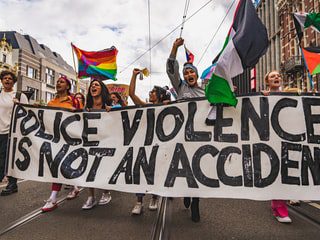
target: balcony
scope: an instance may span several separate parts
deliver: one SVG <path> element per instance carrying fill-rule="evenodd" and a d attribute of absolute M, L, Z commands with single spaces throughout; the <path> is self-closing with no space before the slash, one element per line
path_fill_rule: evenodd
<path fill-rule="evenodd" d="M 293 72 L 301 70 L 302 67 L 303 69 L 303 64 L 301 56 L 291 56 L 291 57 L 287 59 L 284 63 L 284 68 L 285 72 Z"/>

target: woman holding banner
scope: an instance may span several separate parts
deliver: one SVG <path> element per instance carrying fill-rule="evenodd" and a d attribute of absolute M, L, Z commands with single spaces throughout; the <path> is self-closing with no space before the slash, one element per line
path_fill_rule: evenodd
<path fill-rule="evenodd" d="M 55 97 L 55 98 L 48 102 L 47 106 L 56 107 L 70 109 L 79 109 L 83 108 L 83 106 L 77 99 L 72 96 L 70 92 L 71 86 L 71 81 L 65 76 L 61 76 L 58 80 L 56 84 L 56 89 L 57 93 Z M 57 208 L 57 197 L 58 193 L 61 189 L 62 184 L 57 183 L 53 183 L 52 186 L 52 191 L 50 196 L 48 200 L 46 200 L 46 204 L 42 207 L 42 212 L 48 212 L 53 210 Z M 72 199 L 76 198 L 79 192 L 79 188 L 75 186 L 73 190 L 68 194 L 67 199 Z"/>
<path fill-rule="evenodd" d="M 5 164 L 7 153 L 7 146 L 9 135 L 10 124 L 13 106 L 15 101 L 23 103 L 28 103 L 28 100 L 25 94 L 14 91 L 14 85 L 17 81 L 17 78 L 15 74 L 7 70 L 1 71 L 0 77 L 2 85 L 0 92 L 0 117 L 1 115 L 0 122 L 0 181 L 1 183 L 5 175 Z M 18 192 L 17 179 L 8 175 L 8 183 L 5 189 L 2 189 L 1 196 L 5 196 Z"/>
<path fill-rule="evenodd" d="M 271 206 L 273 213 L 273 214 L 278 221 L 282 223 L 291 223 L 292 221 L 290 217 L 289 217 L 287 205 L 285 200 L 272 200 L 271 202 Z M 266 97 L 271 92 L 281 92 L 282 77 L 281 76 L 279 72 L 275 70 L 274 70 L 272 71 L 271 71 L 266 74 L 264 79 L 267 86 L 267 91 L 262 92 Z"/>
<path fill-rule="evenodd" d="M 97 79 L 95 79 L 91 81 L 91 82 L 88 90 L 86 108 L 88 111 L 93 110 L 98 110 L 105 109 L 106 111 L 110 111 L 112 105 L 112 101 L 109 92 L 107 88 L 103 82 Z M 111 200 L 112 198 L 110 192 L 107 190 L 103 190 L 102 196 L 101 197 L 99 201 L 97 202 L 95 198 L 95 188 L 89 188 L 89 195 L 87 201 L 83 204 L 82 209 L 85 210 L 89 210 L 91 209 L 98 204 L 99 205 L 104 205 L 108 204 Z"/>
<path fill-rule="evenodd" d="M 153 104 L 168 103 L 171 99 L 171 94 L 164 88 L 158 86 L 154 86 L 152 90 L 149 93 L 149 102 Z M 136 106 L 137 105 L 144 105 L 148 104 L 148 103 L 144 101 L 135 94 L 136 81 L 137 75 L 139 75 L 142 70 L 141 70 L 134 68 L 129 88 L 129 95 Z M 132 214 L 135 215 L 139 215 L 142 213 L 143 207 L 143 200 L 144 194 L 140 193 L 136 194 L 137 198 L 137 202 L 132 210 Z M 152 211 L 157 209 L 158 205 L 158 196 L 153 194 L 148 207 L 150 211 Z"/>
<path fill-rule="evenodd" d="M 177 38 L 173 44 L 169 57 L 166 64 L 166 71 L 171 83 L 177 94 L 177 100 L 184 99 L 194 98 L 199 97 L 204 97 L 205 95 L 204 88 L 198 85 L 198 69 L 194 66 L 192 62 L 186 62 L 183 66 L 182 72 L 183 74 L 183 79 L 181 79 L 179 72 L 179 64 L 176 58 L 178 49 L 184 44 L 184 39 L 180 37 L 181 38 Z M 196 197 L 191 198 L 186 196 L 184 199 L 184 206 L 191 209 L 191 218 L 193 222 L 199 222 L 200 220 L 199 201 L 200 199 Z"/>

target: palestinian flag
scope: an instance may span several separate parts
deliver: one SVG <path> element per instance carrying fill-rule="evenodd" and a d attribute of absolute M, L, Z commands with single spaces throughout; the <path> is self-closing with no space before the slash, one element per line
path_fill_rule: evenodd
<path fill-rule="evenodd" d="M 307 67 L 310 74 L 312 75 L 319 74 L 320 72 L 320 48 L 310 47 L 308 48 L 302 48 L 303 56 Z"/>
<path fill-rule="evenodd" d="M 320 33 L 320 13 L 318 13 L 312 12 L 314 13 L 294 13 L 293 16 L 294 22 L 298 37 L 298 38 L 301 43 L 301 39 L 303 35 L 303 32 L 305 28 L 311 27 L 316 31 Z"/>
<path fill-rule="evenodd" d="M 230 29 L 222 50 L 220 53 L 218 60 L 211 79 L 206 87 L 205 92 L 207 98 L 209 102 L 214 104 L 219 103 L 223 103 L 236 106 L 237 100 L 234 94 L 233 89 L 232 78 L 242 73 L 247 68 L 254 67 L 257 63 L 260 57 L 266 53 L 269 44 L 268 39 L 267 31 L 258 16 L 251 0 L 240 0 L 236 9 L 232 25 Z"/>

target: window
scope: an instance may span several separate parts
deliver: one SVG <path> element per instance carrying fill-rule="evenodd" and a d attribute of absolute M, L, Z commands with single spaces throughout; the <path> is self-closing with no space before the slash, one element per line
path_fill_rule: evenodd
<path fill-rule="evenodd" d="M 27 67 L 27 77 L 32 78 L 37 78 L 37 70 L 32 67 L 28 66 Z"/>
<path fill-rule="evenodd" d="M 52 99 L 54 98 L 54 93 L 48 92 L 46 92 L 46 101 L 47 103 Z"/>
<path fill-rule="evenodd" d="M 36 89 L 32 87 L 27 87 L 27 91 L 29 91 L 33 92 L 33 95 L 31 96 L 30 100 L 37 101 L 39 98 L 39 89 Z"/>
<path fill-rule="evenodd" d="M 3 63 L 6 63 L 7 57 L 4 53 L 3 55 L 2 60 Z"/>
<path fill-rule="evenodd" d="M 46 79 L 46 83 L 53 86 L 55 85 L 54 78 L 54 70 L 50 69 L 51 68 L 46 68 L 45 79 Z"/>

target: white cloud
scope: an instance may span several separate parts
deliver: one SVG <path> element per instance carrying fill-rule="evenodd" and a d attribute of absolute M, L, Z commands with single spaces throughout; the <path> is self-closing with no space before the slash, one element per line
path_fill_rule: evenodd
<path fill-rule="evenodd" d="M 147 0 L 97 0 L 93 1 L 77 0 L 44 0 L 28 1 L 18 0 L 10 1 L 0 0 L 0 7 L 6 14 L 0 14 L 0 30 L 12 30 L 33 36 L 40 43 L 47 45 L 50 49 L 59 53 L 69 64 L 73 66 L 70 42 L 85 50 L 99 50 L 115 45 L 119 51 L 117 62 L 119 71 L 118 76 L 119 82 L 129 83 L 133 67 L 150 67 L 150 57 L 149 52 L 126 70 L 122 72 L 123 68 L 137 58 L 149 48 L 149 34 Z M 195 56 L 195 63 L 197 64 L 202 54 L 225 15 L 228 7 L 234 0 L 214 0 L 186 22 L 182 35 L 188 48 Z M 185 0 L 169 0 L 155 1 L 150 0 L 151 24 L 151 40 L 153 45 L 181 23 L 184 8 Z M 180 28 L 164 40 L 152 50 L 152 69 L 155 73 L 148 79 L 137 82 L 137 92 L 143 98 L 147 98 L 148 90 L 154 85 L 168 85 L 169 81 L 165 73 L 165 64 L 174 40 L 179 37 Z M 236 4 L 235 3 L 227 18 L 198 67 L 200 72 L 210 65 L 212 60 L 221 48 L 231 22 Z M 209 0 L 193 0 L 190 4 L 187 17 L 189 17 Z M 186 61 L 184 52 L 181 48 L 177 56 L 180 62 Z"/>

